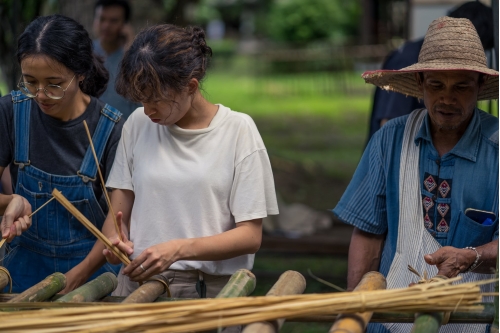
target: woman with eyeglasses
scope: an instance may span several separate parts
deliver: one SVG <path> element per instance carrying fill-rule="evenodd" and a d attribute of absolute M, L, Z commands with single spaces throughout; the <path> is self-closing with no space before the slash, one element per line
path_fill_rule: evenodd
<path fill-rule="evenodd" d="M 115 230 L 112 217 L 109 213 L 102 232 L 133 260 L 121 270 L 115 295 L 127 296 L 140 285 L 138 283 L 160 273 L 169 281 L 172 296 L 184 298 L 215 297 L 237 269 L 253 269 L 254 253 L 260 248 L 262 233 L 262 218 L 278 212 L 273 176 L 266 148 L 255 124 L 249 116 L 232 110 L 224 105 L 212 103 L 205 99 L 200 90 L 212 51 L 205 41 L 205 34 L 201 28 L 182 28 L 172 25 L 164 24 L 151 27 L 139 33 L 122 60 L 116 86 L 119 93 L 144 105 L 127 118 L 107 185 L 112 189 L 112 206 L 123 226 L 121 242 Z M 104 250 L 109 262 L 118 263 L 117 259 L 110 251 Z"/>
<path fill-rule="evenodd" d="M 9 164 L 14 194 L 10 196 L 0 194 L 0 206 L 2 237 L 10 240 L 3 263 L 9 271 L 13 279 L 13 292 L 20 292 L 32 286 L 54 272 L 66 273 L 67 285 L 63 292 L 70 291 L 98 274 L 115 269 L 106 262 L 102 253 L 104 246 L 62 206 L 56 201 L 51 202 L 30 218 L 27 216 L 50 199 L 52 190 L 56 188 L 99 228 L 103 225 L 107 210 L 103 196 L 103 185 L 96 176 L 97 170 L 83 122 L 87 122 L 102 170 L 107 175 L 112 165 L 123 122 L 119 111 L 97 99 L 106 88 L 108 75 L 101 60 L 93 55 L 92 41 L 83 26 L 71 19 L 60 15 L 53 15 L 37 18 L 29 24 L 18 40 L 17 58 L 22 72 L 17 91 L 12 91 L 10 95 L 0 98 L 0 176 Z"/>

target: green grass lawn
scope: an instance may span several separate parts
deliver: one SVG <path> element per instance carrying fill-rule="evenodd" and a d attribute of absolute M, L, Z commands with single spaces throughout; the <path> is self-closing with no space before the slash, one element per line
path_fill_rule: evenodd
<path fill-rule="evenodd" d="M 332 74 L 322 73 L 277 75 L 263 76 L 219 70 L 208 73 L 202 87 L 205 95 L 211 102 L 224 104 L 234 110 L 249 114 L 255 121 L 268 150 L 273 168 L 277 190 L 286 202 L 302 202 L 318 209 L 333 208 L 350 180 L 360 158 L 366 140 L 373 87 L 364 83 L 358 73 L 342 73 Z"/>

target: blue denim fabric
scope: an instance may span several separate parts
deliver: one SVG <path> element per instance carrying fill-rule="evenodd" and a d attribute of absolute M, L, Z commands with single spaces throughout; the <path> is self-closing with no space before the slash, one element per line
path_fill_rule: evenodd
<path fill-rule="evenodd" d="M 52 201 L 32 217 L 32 226 L 19 237 L 17 237 L 8 245 L 4 265 L 9 271 L 13 280 L 13 292 L 21 292 L 42 280 L 47 276 L 55 272 L 65 273 L 83 260 L 91 250 L 97 239 L 57 201 Z M 77 175 L 71 176 L 53 175 L 38 169 L 30 164 L 29 156 L 30 110 L 31 104 L 28 98 L 18 91 L 13 91 L 15 133 L 16 137 L 14 163 L 19 166 L 18 179 L 16 186 L 16 193 L 26 198 L 35 210 L 52 197 L 51 192 L 55 187 L 84 215 L 98 228 L 102 228 L 105 217 L 91 186 L 97 174 L 97 169 L 90 146 L 87 150 Z M 93 137 L 93 141 L 99 161 L 104 152 L 107 141 L 115 123 L 119 120 L 121 113 L 107 104 L 103 110 Z M 118 272 L 119 267 L 107 264 L 94 273 L 93 278 L 107 271 Z"/>
<path fill-rule="evenodd" d="M 419 161 L 421 196 L 432 199 L 433 205 L 429 210 L 432 227 L 427 229 L 442 246 L 451 246 L 459 248 L 483 245 L 498 238 L 498 196 L 499 192 L 498 181 L 499 173 L 498 154 L 498 118 L 476 109 L 468 128 L 460 140 L 452 150 L 440 158 L 432 142 L 428 114 L 415 140 L 415 144 L 420 145 L 420 157 Z M 388 121 L 380 130 L 375 133 L 368 145 L 349 185 L 333 212 L 344 222 L 370 233 L 386 235 L 379 271 L 387 277 L 396 249 L 399 219 L 399 168 L 403 134 L 408 115 Z M 494 212 L 497 217 L 493 224 L 489 226 L 482 225 L 465 216 L 466 208 L 472 208 Z M 451 189 L 445 197 L 434 189 L 431 193 L 423 182 L 429 175 L 434 175 L 437 184 L 441 183 L 436 179 L 447 180 Z M 449 227 L 448 232 L 441 232 L 436 228 L 442 218 L 446 219 Z M 436 209 L 439 204 L 448 205 L 449 211 L 442 217 Z M 382 332 L 386 330 L 367 330 L 371 332 Z"/>

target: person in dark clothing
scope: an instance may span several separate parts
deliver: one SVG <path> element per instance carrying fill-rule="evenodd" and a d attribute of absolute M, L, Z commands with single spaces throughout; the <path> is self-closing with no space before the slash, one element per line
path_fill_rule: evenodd
<path fill-rule="evenodd" d="M 59 15 L 52 15 L 37 18 L 29 24 L 18 40 L 17 57 L 22 73 L 17 90 L 0 99 L 0 177 L 8 165 L 11 174 L 13 195 L 0 194 L 0 206 L 2 237 L 9 241 L 3 263 L 13 278 L 13 292 L 22 292 L 56 271 L 65 273 L 67 283 L 63 292 L 68 292 L 105 271 L 115 271 L 115 267 L 108 265 L 102 253 L 104 245 L 99 241 L 59 203 L 54 200 L 30 218 L 29 214 L 50 199 L 52 191 L 56 188 L 83 214 L 99 229 L 103 224 L 107 210 L 103 197 L 103 186 L 96 177 L 97 169 L 83 122 L 87 122 L 102 170 L 106 178 L 112 166 L 123 123 L 120 111 L 98 100 L 108 83 L 108 74 L 101 60 L 93 55 L 92 41 L 83 26 L 72 19 Z"/>

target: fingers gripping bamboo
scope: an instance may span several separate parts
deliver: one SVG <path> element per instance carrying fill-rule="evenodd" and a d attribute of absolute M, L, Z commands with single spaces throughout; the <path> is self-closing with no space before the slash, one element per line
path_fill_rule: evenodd
<path fill-rule="evenodd" d="M 43 204 L 37 209 L 28 216 L 28 218 L 30 218 L 36 213 L 39 211 L 49 203 L 56 198 L 53 197 L 47 201 Z M 3 246 L 6 240 L 6 238 L 2 238 L 4 239 L 0 240 L 0 249 Z"/>
<path fill-rule="evenodd" d="M 96 237 L 104 243 L 108 249 L 114 253 L 120 260 L 120 261 L 126 265 L 130 264 L 130 260 L 124 253 L 111 243 L 111 241 L 105 236 L 75 207 L 63 196 L 61 192 L 54 188 L 52 194 L 56 199 L 59 202 Z"/>
<path fill-rule="evenodd" d="M 97 169 L 103 189 L 103 192 L 105 196 L 108 206 L 109 209 L 112 216 L 116 231 L 121 242 L 123 240 L 121 234 L 121 229 L 118 225 L 115 214 L 113 210 L 109 196 L 106 189 L 104 179 L 101 171 L 99 166 L 99 162 L 96 154 L 91 136 L 86 122 L 84 119 L 83 123 L 90 143 L 90 145 L 96 165 Z"/>

